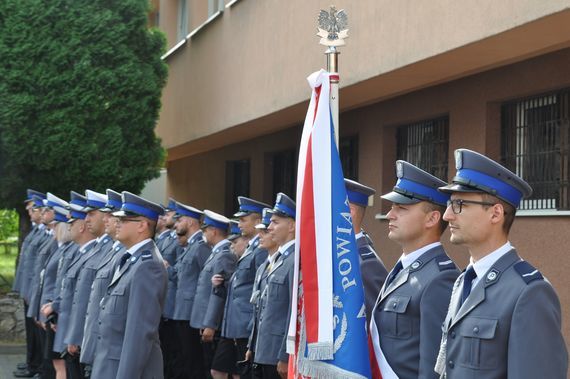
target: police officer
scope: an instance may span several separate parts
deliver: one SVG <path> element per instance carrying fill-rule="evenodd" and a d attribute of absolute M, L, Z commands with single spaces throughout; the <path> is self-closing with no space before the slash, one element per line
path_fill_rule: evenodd
<path fill-rule="evenodd" d="M 129 378 L 163 378 L 163 361 L 158 334 L 158 329 L 166 292 L 166 272 L 154 240 L 156 223 L 163 210 L 161 206 L 124 190 L 122 194 L 122 209 L 112 215 L 119 218 L 116 237 L 127 249 L 118 262 L 106 294 L 101 301 L 101 308 L 98 321 L 100 334 L 91 375 L 92 379 Z"/>
<path fill-rule="evenodd" d="M 192 309 L 190 324 L 193 328 L 201 329 L 202 343 L 204 358 L 205 368 L 209 374 L 215 348 L 215 343 L 219 334 L 227 291 L 224 285 L 214 287 L 211 281 L 213 274 L 219 274 L 228 278 L 234 273 L 237 257 L 230 251 L 230 243 L 227 239 L 229 223 L 229 219 L 212 211 L 204 210 L 203 231 L 206 242 L 212 249 L 212 251 L 199 275 L 194 303 Z"/>
<path fill-rule="evenodd" d="M 370 329 L 376 361 L 383 376 L 390 376 L 391 371 L 400 378 L 432 378 L 436 377 L 433 367 L 436 359 L 441 333 L 441 325 L 445 316 L 447 300 L 450 296 L 453 284 L 460 272 L 446 253 L 439 240 L 447 225 L 442 218 L 449 197 L 437 190 L 444 182 L 430 174 L 405 161 L 396 161 L 397 181 L 392 192 L 381 196 L 393 204 L 387 215 L 389 232 L 388 237 L 399 244 L 404 252 L 384 283 L 374 309 Z"/>
<path fill-rule="evenodd" d="M 85 262 L 90 256 L 91 251 L 96 244 L 96 236 L 87 228 L 85 220 L 86 216 L 85 207 L 87 204 L 87 199 L 83 195 L 71 190 L 71 198 L 69 202 L 70 212 L 70 216 L 69 220 L 71 239 L 80 247 L 74 258 L 65 271 L 60 274 L 63 276 L 59 293 L 55 300 L 42 308 L 42 312 L 46 315 L 50 315 L 53 312 L 58 313 L 58 321 L 56 333 L 54 341 L 54 351 L 63 355 L 61 356 L 66 358 L 66 368 L 69 378 L 80 378 L 83 376 L 81 368 L 79 364 L 78 356 L 68 352 L 67 345 L 64 341 L 70 326 L 71 318 L 71 310 L 78 277 L 79 273 Z"/>
<path fill-rule="evenodd" d="M 200 226 L 200 222 L 203 212 L 191 206 L 177 202 L 176 207 L 176 222 L 175 226 L 179 246 L 183 247 L 183 251 L 179 255 L 175 266 L 170 266 L 166 262 L 169 281 L 169 287 L 175 290 L 174 312 L 172 318 L 177 339 L 173 341 L 176 352 L 171 373 L 172 378 L 199 378 L 204 377 L 205 371 L 203 363 L 203 356 L 200 341 L 200 330 L 191 326 L 190 321 L 196 293 L 199 276 L 211 252 L 211 248 L 206 243 Z"/>
<path fill-rule="evenodd" d="M 528 198 L 532 192 L 531 187 L 521 178 L 485 156 L 467 149 L 458 149 L 455 153 L 457 172 L 451 184 L 440 189 L 452 196 L 443 218 L 450 224 L 452 243 L 467 247 L 470 255 L 470 263 L 455 285 L 443 327 L 444 331 L 436 369 L 444 378 L 566 378 L 568 367 L 568 355 L 561 331 L 561 313 L 559 300 L 551 284 L 529 263 L 521 259 L 508 239 L 509 231 L 522 198 Z"/>
<path fill-rule="evenodd" d="M 90 376 L 91 371 L 97 348 L 98 338 L 100 334 L 98 322 L 100 307 L 100 302 L 106 292 L 107 288 L 111 281 L 114 268 L 126 249 L 119 240 L 114 240 L 116 237 L 118 219 L 111 214 L 120 210 L 122 204 L 121 194 L 111 189 L 106 190 L 107 201 L 104 207 L 99 209 L 99 211 L 106 214 L 104 218 L 104 234 L 114 241 L 107 251 L 101 251 L 100 256 L 93 266 L 95 269 L 95 277 L 92 284 L 88 299 L 85 315 L 85 326 L 81 343 L 80 362 L 84 365 L 86 378 Z"/>
<path fill-rule="evenodd" d="M 375 251 L 373 243 L 369 236 L 362 228 L 362 224 L 366 209 L 372 203 L 373 195 L 377 192 L 372 188 L 364 185 L 355 181 L 345 178 L 345 185 L 349 202 L 349 206 L 360 260 L 360 268 L 364 289 L 367 320 L 369 323 L 373 307 L 379 292 L 388 274 L 387 270 L 383 262 Z"/>
<path fill-rule="evenodd" d="M 96 243 L 91 250 L 85 256 L 81 264 L 75 265 L 76 278 L 76 282 L 71 309 L 68 329 L 64 338 L 64 343 L 68 345 L 67 350 L 74 359 L 75 365 L 79 373 L 79 377 L 84 377 L 85 366 L 79 363 L 79 358 L 85 325 L 86 313 L 92 285 L 100 259 L 109 251 L 113 242 L 112 238 L 105 232 L 105 224 L 107 217 L 107 213 L 99 211 L 104 208 L 107 201 L 106 195 L 90 190 L 85 190 L 86 204 L 84 210 L 86 213 L 85 224 L 90 233 L 96 237 Z"/>
<path fill-rule="evenodd" d="M 270 225 L 273 212 L 271 208 L 264 208 L 262 212 L 262 218 L 260 223 L 255 226 L 258 233 L 260 242 L 259 246 L 267 251 L 268 255 L 267 259 L 257 269 L 251 295 L 250 301 L 254 309 L 252 330 L 248 339 L 248 349 L 245 356 L 245 361 L 241 365 L 241 370 L 245 370 L 251 367 L 253 362 L 254 344 L 257 339 L 258 323 L 260 306 L 259 299 L 264 290 L 267 283 L 266 278 L 269 271 L 267 267 L 274 264 L 279 245 L 272 239 L 267 229 Z M 254 365 L 251 375 L 255 378 L 261 377 L 262 375 L 259 365 Z"/>
<path fill-rule="evenodd" d="M 282 193 L 278 193 L 268 229 L 270 236 L 279 246 L 271 262 L 266 266 L 267 273 L 263 290 L 259 296 L 259 311 L 256 330 L 251 333 L 256 336 L 251 342 L 250 348 L 254 353 L 253 359 L 260 369 L 263 378 L 279 378 L 287 375 L 288 356 L 286 348 L 287 331 L 291 306 L 294 265 L 295 235 L 295 226 L 296 204 L 291 198 Z"/>
<path fill-rule="evenodd" d="M 40 295 L 39 304 L 43 305 L 52 302 L 56 295 L 57 275 L 60 264 L 64 255 L 73 250 L 74 243 L 70 240 L 70 236 L 67 223 L 69 212 L 66 208 L 70 205 L 65 201 L 48 192 L 47 197 L 46 206 L 51 208 L 55 211 L 53 222 L 55 223 L 54 234 L 55 240 L 57 244 L 57 249 L 48 257 L 40 275 Z M 55 333 L 52 327 L 57 321 L 56 314 L 44 315 L 43 312 L 39 312 L 38 319 L 42 327 L 41 331 L 45 338 L 43 342 L 44 366 L 53 366 L 56 377 L 62 377 L 65 373 L 65 363 L 57 353 L 53 352 L 53 345 Z M 47 374 L 45 369 L 42 377 L 49 378 L 51 374 Z"/>
<path fill-rule="evenodd" d="M 28 206 L 30 206 L 32 222 L 37 225 L 33 238 L 29 239 L 29 244 L 26 248 L 21 257 L 21 273 L 18 278 L 19 292 L 24 301 L 25 318 L 27 342 L 27 368 L 14 371 L 14 376 L 19 377 L 31 377 L 40 371 L 42 362 L 41 339 L 35 322 L 33 317 L 28 316 L 30 300 L 30 292 L 37 275 L 35 275 L 36 261 L 41 247 L 50 237 L 46 230 L 46 226 L 41 222 L 43 202 L 47 195 L 36 191 L 28 192 Z"/>
<path fill-rule="evenodd" d="M 175 307 L 176 287 L 176 282 L 168 280 L 167 291 L 163 313 L 159 329 L 159 334 L 163 355 L 165 377 L 169 378 L 176 377 L 173 373 L 176 357 L 179 351 L 177 329 L 173 320 Z M 175 265 L 184 248 L 178 242 L 176 232 L 173 228 L 173 216 L 176 212 L 176 201 L 170 197 L 168 204 L 164 209 L 164 214 L 159 217 L 157 224 L 157 234 L 155 241 L 165 263 L 166 267 Z"/>
<path fill-rule="evenodd" d="M 253 307 L 250 301 L 257 268 L 267 259 L 267 251 L 259 246 L 259 238 L 256 227 L 261 221 L 263 209 L 269 207 L 269 205 L 246 197 L 238 196 L 239 210 L 234 216 L 239 218 L 239 227 L 233 237 L 232 245 L 234 252 L 239 253 L 237 267 L 228 284 L 228 297 L 226 301 L 221 333 L 222 338 L 218 345 L 213 365 L 212 377 L 221 378 L 223 373 L 238 374 L 236 364 L 245 358 L 247 347 L 248 338 L 251 333 L 253 322 Z M 244 242 L 248 244 L 246 250 L 241 252 L 238 246 Z M 223 280 L 219 275 L 214 277 L 220 285 Z"/>

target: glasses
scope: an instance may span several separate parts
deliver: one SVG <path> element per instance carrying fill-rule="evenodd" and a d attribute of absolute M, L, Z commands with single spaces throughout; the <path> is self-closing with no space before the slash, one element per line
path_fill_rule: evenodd
<path fill-rule="evenodd" d="M 460 199 L 455 199 L 453 200 L 448 200 L 447 203 L 447 207 L 451 207 L 454 214 L 459 214 L 462 212 L 462 208 L 464 204 L 475 204 L 485 206 L 492 206 L 496 204 L 496 203 L 485 202 L 481 201 L 475 201 Z"/>

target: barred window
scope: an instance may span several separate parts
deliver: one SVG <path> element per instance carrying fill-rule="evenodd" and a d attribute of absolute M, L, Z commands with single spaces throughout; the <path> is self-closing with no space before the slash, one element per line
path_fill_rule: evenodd
<path fill-rule="evenodd" d="M 359 152 L 358 147 L 358 135 L 354 135 L 356 136 L 341 137 L 339 143 L 339 151 L 344 177 L 350 179 L 354 180 L 358 180 L 358 156 Z"/>
<path fill-rule="evenodd" d="M 426 120 L 410 124 L 399 126 L 397 129 L 397 159 L 405 160 L 441 179 L 447 182 L 448 168 L 449 123 L 448 115 L 434 119 Z"/>
<path fill-rule="evenodd" d="M 570 165 L 570 123 L 569 119 L 570 97 L 570 88 L 564 90 L 512 101 L 503 104 L 501 109 L 502 127 L 501 155 L 502 163 L 530 184 L 533 189 L 532 197 L 521 202 L 520 209 L 533 210 L 566 210 L 570 209 L 569 189 Z"/>
<path fill-rule="evenodd" d="M 250 159 L 242 159 L 244 160 L 226 161 L 226 184 L 225 214 L 229 215 L 233 214 L 238 210 L 239 206 L 237 198 L 239 196 L 250 196 Z"/>

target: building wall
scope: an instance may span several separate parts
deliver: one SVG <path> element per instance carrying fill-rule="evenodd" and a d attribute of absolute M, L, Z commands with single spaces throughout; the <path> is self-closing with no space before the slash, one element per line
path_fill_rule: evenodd
<path fill-rule="evenodd" d="M 342 113 L 340 117 L 340 136 L 359 135 L 359 181 L 377 189 L 379 194 L 390 191 L 395 182 L 396 136 L 395 132 L 398 125 L 449 114 L 449 180 L 454 174 L 453 150 L 460 147 L 470 148 L 499 160 L 500 148 L 500 104 L 504 101 L 570 86 L 570 49 L 565 49 L 532 59 L 411 93 Z M 246 158 L 251 159 L 251 196 L 269 202 L 266 189 L 268 179 L 264 177 L 265 153 L 297 147 L 300 139 L 300 119 L 295 126 L 282 131 L 185 158 L 168 161 L 168 190 L 175 198 L 201 208 L 223 211 L 225 207 L 225 161 Z M 517 217 L 511 235 L 511 240 L 522 256 L 538 267 L 558 291 L 563 309 L 564 333 L 570 342 L 570 277 L 566 274 L 567 262 L 567 239 L 570 222 L 570 216 L 548 217 Z M 390 207 L 376 196 L 374 206 L 368 209 L 364 227 L 371 235 L 386 265 L 392 266 L 401 254 L 398 246 L 387 239 L 387 221 L 380 218 Z M 445 243 L 454 259 L 464 268 L 468 261 L 468 254 L 465 249 Z M 445 232 L 443 240 L 449 241 L 449 233 Z"/>
<path fill-rule="evenodd" d="M 328 1 L 263 1 L 239 0 L 165 58 L 170 68 L 169 80 L 163 94 L 163 106 L 157 130 L 169 152 L 169 159 L 176 159 L 290 127 L 302 119 L 308 95 L 305 77 L 324 65 L 323 46 L 319 45 L 315 32 L 318 10 L 330 6 Z M 337 1 L 338 8 L 346 8 L 350 18 L 350 38 L 342 49 L 340 68 L 343 85 L 341 92 L 343 110 L 358 108 L 384 99 L 541 54 L 570 45 L 570 12 L 567 0 L 534 1 L 453 0 L 413 1 L 364 0 L 357 2 Z M 168 9 L 176 6 L 177 1 L 161 1 L 161 24 L 167 30 L 176 20 Z M 241 133 L 227 133 L 236 126 L 241 126 Z M 193 1 L 191 8 L 206 1 Z"/>

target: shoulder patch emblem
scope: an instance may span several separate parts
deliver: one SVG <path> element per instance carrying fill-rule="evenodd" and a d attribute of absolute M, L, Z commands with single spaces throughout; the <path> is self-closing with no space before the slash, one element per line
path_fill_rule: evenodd
<path fill-rule="evenodd" d="M 439 255 L 437 256 L 436 256 L 435 260 L 440 271 L 448 270 L 451 269 L 455 269 L 456 267 L 453 261 L 448 256 L 444 255 Z"/>
<path fill-rule="evenodd" d="M 423 262 L 419 260 L 415 260 L 410 266 L 411 270 L 416 270 L 420 268 L 423 264 Z"/>
<path fill-rule="evenodd" d="M 515 264 L 514 268 L 524 281 L 528 284 L 535 280 L 542 280 L 543 278 L 542 274 L 534 267 L 526 261 L 522 261 Z"/>

